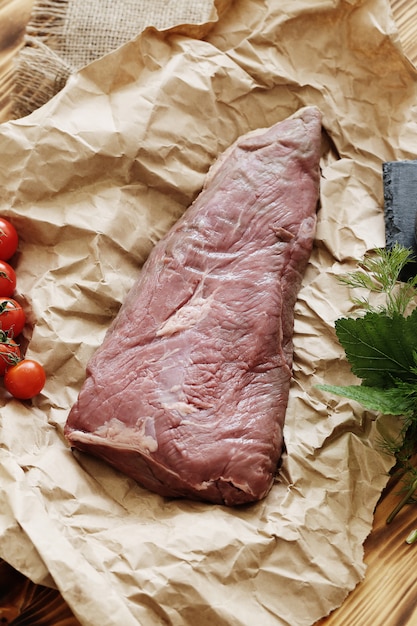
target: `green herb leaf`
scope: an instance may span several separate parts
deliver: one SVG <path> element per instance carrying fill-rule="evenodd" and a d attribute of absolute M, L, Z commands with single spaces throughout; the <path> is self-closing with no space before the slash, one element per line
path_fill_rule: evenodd
<path fill-rule="evenodd" d="M 352 288 L 364 288 L 373 293 L 386 294 L 385 304 L 375 309 L 367 298 L 351 298 L 355 303 L 366 311 L 372 310 L 385 312 L 390 316 L 397 314 L 405 315 L 407 309 L 415 298 L 417 285 L 417 275 L 412 277 L 406 282 L 400 281 L 400 274 L 409 262 L 413 260 L 414 254 L 412 250 L 395 243 L 392 248 L 379 248 L 375 250 L 376 256 L 372 254 L 365 257 L 359 264 L 362 268 L 340 277 L 338 281 Z"/>
<path fill-rule="evenodd" d="M 318 385 L 323 390 L 358 402 L 366 408 L 385 414 L 398 415 L 404 418 L 400 434 L 397 439 L 384 438 L 382 447 L 396 458 L 396 467 L 402 471 L 405 494 L 387 518 L 387 523 L 391 522 L 405 504 L 412 501 L 417 502 L 417 468 L 413 465 L 417 449 L 417 274 L 405 282 L 400 279 L 400 273 L 413 257 L 413 251 L 396 244 L 390 249 L 377 249 L 359 264 L 360 269 L 341 277 L 339 281 L 353 289 L 362 288 L 373 294 L 384 294 L 385 303 L 374 308 L 369 297 L 351 299 L 367 313 L 362 318 L 337 320 L 335 326 L 337 336 L 345 352 L 353 373 L 362 380 L 362 384 L 348 386 Z M 410 543 L 416 540 L 417 530 L 407 539 Z"/>
<path fill-rule="evenodd" d="M 327 385 L 318 385 L 318 388 L 331 393 L 357 402 L 369 410 L 376 411 L 388 415 L 397 415 L 402 416 L 413 412 L 416 404 L 416 396 L 417 390 L 415 386 L 410 385 L 410 395 L 405 394 L 404 388 L 393 387 L 384 389 L 362 385 L 341 386 Z"/>
<path fill-rule="evenodd" d="M 415 380 L 415 354 L 417 350 L 417 308 L 407 317 L 396 314 L 391 317 L 382 312 L 368 312 L 363 318 L 340 318 L 335 323 L 336 333 L 340 343 L 344 349 L 353 373 L 360 378 L 365 386 L 387 387 L 393 385 L 395 380 Z"/>

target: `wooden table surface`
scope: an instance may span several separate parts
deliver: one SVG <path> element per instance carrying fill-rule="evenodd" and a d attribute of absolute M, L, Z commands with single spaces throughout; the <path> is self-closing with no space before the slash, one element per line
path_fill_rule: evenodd
<path fill-rule="evenodd" d="M 326 618 L 319 621 L 316 626 L 417 626 L 417 577 L 416 573 L 417 547 L 406 544 L 405 540 L 409 533 L 417 527 L 417 510 L 414 504 L 405 508 L 388 527 L 385 522 L 387 515 L 398 501 L 397 484 L 391 483 L 382 495 L 375 512 L 373 529 L 364 546 L 367 569 L 365 578 L 348 597 L 343 605 Z M 23 623 L 35 626 L 77 626 L 78 622 L 63 601 L 58 592 L 34 585 L 12 569 L 0 559 L 0 623 L 8 624 L 19 615 L 27 619 Z M 13 61 L 17 50 L 22 43 L 25 26 L 30 15 L 33 0 L 0 0 L 0 122 L 9 120 Z M 391 0 L 394 17 L 398 26 L 404 50 L 412 62 L 417 65 L 417 4 L 415 0 Z M 3 601 L 7 595 L 8 606 L 7 610 Z"/>

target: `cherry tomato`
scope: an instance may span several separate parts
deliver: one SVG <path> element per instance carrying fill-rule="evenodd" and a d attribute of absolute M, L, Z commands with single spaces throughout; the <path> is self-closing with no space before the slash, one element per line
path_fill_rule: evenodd
<path fill-rule="evenodd" d="M 11 258 L 16 251 L 18 246 L 18 235 L 16 230 L 12 223 L 8 220 L 0 216 L 0 260 L 7 260 Z"/>
<path fill-rule="evenodd" d="M 46 381 L 46 376 L 45 371 L 42 365 L 36 361 L 29 359 L 23 359 L 16 364 L 10 367 L 6 371 L 4 377 L 4 385 L 8 392 L 14 397 L 18 399 L 30 399 L 39 394 L 43 388 Z"/>
<path fill-rule="evenodd" d="M 14 270 L 6 261 L 0 260 L 0 296 L 12 296 L 15 290 L 16 286 L 16 274 Z"/>
<path fill-rule="evenodd" d="M 19 345 L 12 339 L 8 338 L 6 334 L 0 331 L 2 338 L 0 342 L 0 376 L 3 376 L 8 368 L 18 363 L 21 358 L 21 354 Z"/>
<path fill-rule="evenodd" d="M 25 314 L 22 307 L 15 299 L 4 297 L 0 297 L 0 329 L 8 334 L 8 336 L 12 338 L 18 336 L 23 330 L 26 320 Z"/>

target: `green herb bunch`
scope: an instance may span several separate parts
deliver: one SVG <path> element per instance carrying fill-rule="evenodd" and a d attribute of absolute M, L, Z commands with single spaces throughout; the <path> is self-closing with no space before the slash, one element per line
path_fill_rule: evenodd
<path fill-rule="evenodd" d="M 341 277 L 339 281 L 353 289 L 362 288 L 368 291 L 369 297 L 352 299 L 362 312 L 361 316 L 336 320 L 335 327 L 337 338 L 344 349 L 352 371 L 361 381 L 360 385 L 341 386 L 319 385 L 321 389 L 356 401 L 366 408 L 387 415 L 401 416 L 401 432 L 396 440 L 384 439 L 383 444 L 386 451 L 395 456 L 396 461 L 395 470 L 402 475 L 404 496 L 386 520 L 388 524 L 406 503 L 413 501 L 417 486 L 417 469 L 413 462 L 413 458 L 417 451 L 417 275 L 405 280 L 399 280 L 405 268 L 413 259 L 412 251 L 396 243 L 392 248 L 379 248 L 366 257 L 359 265 L 359 269 Z M 372 306 L 370 302 L 370 294 L 382 294 L 383 305 Z"/>

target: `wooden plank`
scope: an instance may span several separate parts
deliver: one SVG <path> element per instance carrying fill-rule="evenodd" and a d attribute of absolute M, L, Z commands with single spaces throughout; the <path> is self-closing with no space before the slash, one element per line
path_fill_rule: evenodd
<path fill-rule="evenodd" d="M 394 18 L 399 31 L 402 45 L 405 53 L 413 64 L 417 66 L 417 6 L 415 0 L 390 0 L 390 2 Z"/>

